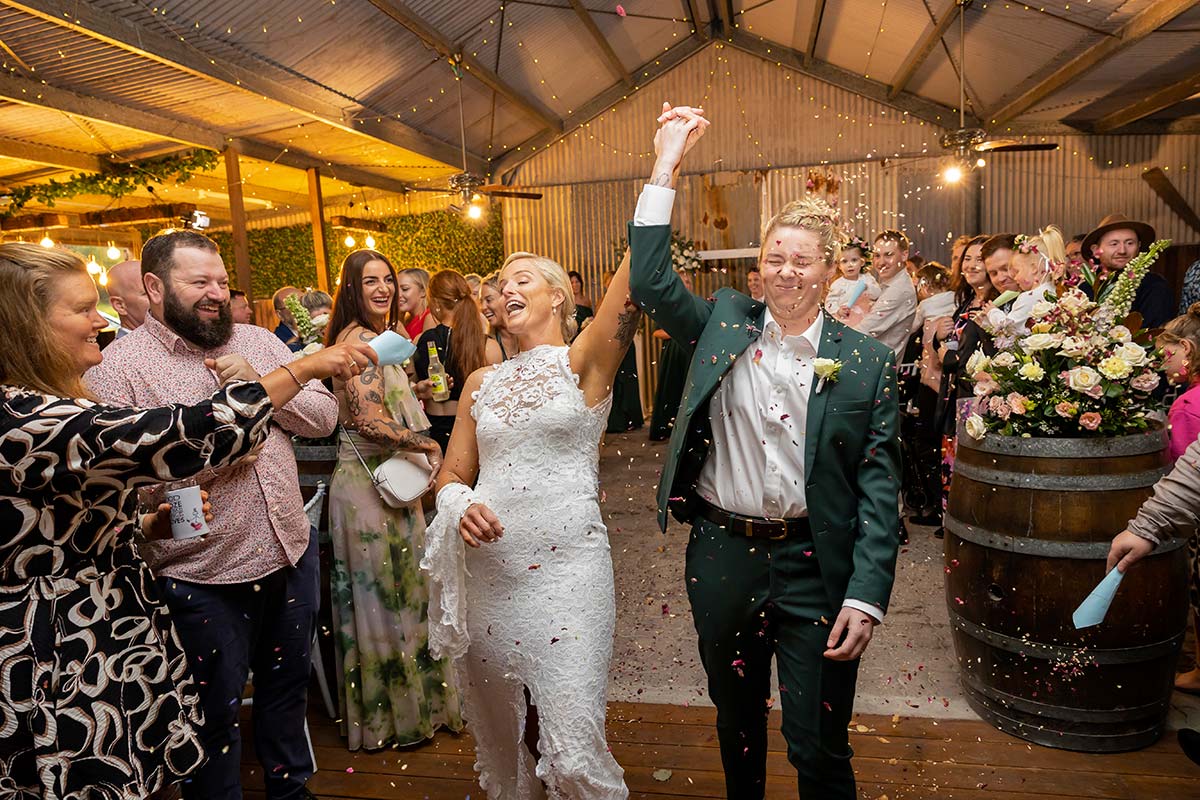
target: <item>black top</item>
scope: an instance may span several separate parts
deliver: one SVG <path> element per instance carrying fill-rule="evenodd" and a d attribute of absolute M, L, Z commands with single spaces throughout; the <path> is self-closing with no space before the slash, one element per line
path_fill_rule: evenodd
<path fill-rule="evenodd" d="M 446 372 L 452 379 L 449 401 L 456 401 L 460 399 L 462 388 L 467 376 L 456 374 L 450 360 L 452 329 L 445 325 L 440 324 L 420 335 L 416 344 L 417 348 L 413 358 L 413 364 L 418 380 L 426 380 L 429 376 L 429 365 L 428 342 L 433 341 L 440 360 Z"/>

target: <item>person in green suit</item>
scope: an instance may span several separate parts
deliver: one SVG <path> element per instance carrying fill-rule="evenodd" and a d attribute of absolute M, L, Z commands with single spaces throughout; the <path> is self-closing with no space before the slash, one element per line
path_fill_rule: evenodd
<path fill-rule="evenodd" d="M 708 126 L 700 109 L 665 105 L 655 139 L 656 163 L 628 230 L 632 262 L 630 283 L 633 300 L 677 341 L 695 342 L 687 381 L 664 464 L 658 497 L 659 523 L 665 532 L 668 512 L 692 527 L 685 572 L 709 693 L 717 709 L 717 730 L 729 798 L 758 800 L 764 796 L 771 658 L 777 658 L 785 740 L 801 798 L 827 800 L 856 797 L 847 728 L 852 714 L 859 659 L 886 610 L 893 585 L 898 543 L 899 446 L 895 357 L 892 349 L 841 324 L 820 309 L 820 291 L 833 271 L 839 236 L 833 209 L 814 198 L 790 203 L 766 226 L 760 257 L 765 303 L 726 287 L 707 300 L 689 293 L 671 268 L 670 221 L 675 181 L 683 156 Z"/>

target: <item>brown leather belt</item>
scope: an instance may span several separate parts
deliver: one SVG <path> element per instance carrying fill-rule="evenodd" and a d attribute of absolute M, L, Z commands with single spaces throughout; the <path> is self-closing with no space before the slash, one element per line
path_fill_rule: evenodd
<path fill-rule="evenodd" d="M 811 527 L 808 517 L 771 519 L 746 516 L 726 511 L 702 499 L 697 497 L 700 516 L 720 526 L 732 534 L 753 538 L 762 538 L 779 540 L 798 537 L 811 538 Z"/>

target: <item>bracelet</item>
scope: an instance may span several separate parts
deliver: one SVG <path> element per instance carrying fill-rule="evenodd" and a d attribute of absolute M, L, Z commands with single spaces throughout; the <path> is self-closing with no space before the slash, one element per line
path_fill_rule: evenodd
<path fill-rule="evenodd" d="M 283 364 L 280 368 L 287 372 L 292 379 L 301 390 L 305 387 L 298 379 L 287 364 Z"/>

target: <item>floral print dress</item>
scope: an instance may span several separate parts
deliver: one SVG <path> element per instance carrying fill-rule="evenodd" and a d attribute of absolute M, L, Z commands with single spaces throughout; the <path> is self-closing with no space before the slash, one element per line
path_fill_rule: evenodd
<path fill-rule="evenodd" d="M 203 720 L 195 687 L 182 647 L 149 570 L 135 548 L 138 487 L 177 480 L 232 463 L 265 441 L 272 407 L 260 383 L 230 384 L 199 405 L 142 410 L 98 405 L 87 400 L 58 398 L 11 386 L 0 387 L 0 798 L 119 800 L 141 798 L 191 773 L 206 759 L 198 732 Z"/>
<path fill-rule="evenodd" d="M 463 726 L 454 676 L 448 659 L 436 660 L 429 654 L 427 614 L 429 593 L 419 565 L 424 551 L 425 525 L 420 500 L 400 509 L 384 504 L 350 442 L 350 436 L 370 471 L 393 453 L 343 428 L 337 466 L 329 491 L 329 520 L 334 555 L 331 598 L 342 730 L 351 750 L 413 744 L 429 738 L 441 725 L 458 732 Z M 431 426 L 400 367 L 382 367 L 384 407 L 392 417 L 414 431 L 425 431 Z"/>

